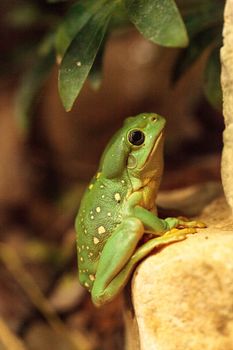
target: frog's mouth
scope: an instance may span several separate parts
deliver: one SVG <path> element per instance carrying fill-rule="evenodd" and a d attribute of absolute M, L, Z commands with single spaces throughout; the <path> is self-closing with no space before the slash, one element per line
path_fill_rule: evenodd
<path fill-rule="evenodd" d="M 160 145 L 163 138 L 164 133 L 163 132 L 162 130 L 161 132 L 158 136 L 153 147 L 151 152 L 150 153 L 148 157 L 149 158 L 153 157 L 154 153 L 156 152 L 159 147 L 159 145 Z"/>
<path fill-rule="evenodd" d="M 146 160 L 142 169 L 146 169 L 147 167 L 151 169 L 151 168 L 154 169 L 158 163 L 158 161 L 159 159 L 160 161 L 163 148 L 163 143 L 164 135 L 163 131 L 161 131 L 157 138 L 151 151 L 148 155 Z"/>

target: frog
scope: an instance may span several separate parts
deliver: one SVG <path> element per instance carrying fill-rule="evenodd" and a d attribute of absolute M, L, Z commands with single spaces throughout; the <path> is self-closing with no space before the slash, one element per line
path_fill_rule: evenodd
<path fill-rule="evenodd" d="M 202 228 L 206 225 L 195 220 L 191 221 L 181 217 L 169 217 L 162 219 L 158 217 L 156 199 L 162 177 L 164 165 L 163 155 L 164 135 L 166 122 L 165 118 L 155 113 L 142 113 L 124 120 L 123 125 L 114 135 L 107 145 L 101 157 L 99 167 L 83 195 L 75 222 L 75 227 L 77 234 L 77 249 L 79 281 L 91 294 L 91 299 L 95 306 L 99 307 L 113 300 L 127 284 L 137 264 L 157 248 L 185 239 L 187 235 L 195 233 L 198 228 Z"/>

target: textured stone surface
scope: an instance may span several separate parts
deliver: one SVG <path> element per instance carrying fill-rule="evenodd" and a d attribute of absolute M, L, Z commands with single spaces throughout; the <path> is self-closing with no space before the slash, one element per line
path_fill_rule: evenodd
<path fill-rule="evenodd" d="M 229 208 L 226 204 L 224 198 L 220 198 L 207 207 L 200 218 L 205 218 L 208 227 L 180 242 L 171 244 L 145 259 L 136 269 L 132 283 L 132 296 L 135 313 L 134 322 L 136 318 L 138 326 L 138 333 L 134 330 L 130 333 L 128 326 L 128 345 L 127 350 L 175 350 L 179 349 L 198 350 L 202 349 L 209 350 L 233 350 L 233 222 Z M 140 345 L 134 340 L 139 333 Z"/>
<path fill-rule="evenodd" d="M 223 185 L 227 200 L 233 210 L 233 161 L 232 163 L 233 155 L 233 0 L 227 0 L 226 2 L 224 16 L 224 31 L 223 29 L 224 44 L 221 50 L 221 55 L 222 69 L 221 80 L 223 92 L 223 110 L 225 122 L 224 141 L 224 146 L 222 160 L 222 177 Z"/>

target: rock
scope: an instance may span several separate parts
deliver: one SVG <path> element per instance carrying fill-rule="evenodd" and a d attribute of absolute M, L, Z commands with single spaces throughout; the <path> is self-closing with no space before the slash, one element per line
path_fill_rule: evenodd
<path fill-rule="evenodd" d="M 208 228 L 204 229 L 182 241 L 167 246 L 144 260 L 135 271 L 132 283 L 132 298 L 138 330 L 130 333 L 130 328 L 135 327 L 135 319 L 131 318 L 131 324 L 128 328 L 127 336 L 128 350 L 175 350 L 179 349 L 198 350 L 202 349 L 209 350 L 229 350 L 233 349 L 233 247 L 233 221 L 228 207 L 224 199 L 220 198 L 211 204 L 203 213 L 201 219 L 205 218 Z M 139 343 L 134 339 L 139 335 Z"/>
<path fill-rule="evenodd" d="M 224 44 L 221 50 L 221 60 L 222 66 L 221 81 L 223 93 L 223 111 L 225 123 L 226 128 L 225 128 L 223 136 L 224 142 L 224 146 L 222 158 L 222 179 L 223 185 L 227 201 L 233 210 L 233 183 L 232 179 L 233 169 L 233 161 L 232 163 L 233 155 L 233 0 L 227 0 L 225 6 L 224 17 L 223 42 Z"/>

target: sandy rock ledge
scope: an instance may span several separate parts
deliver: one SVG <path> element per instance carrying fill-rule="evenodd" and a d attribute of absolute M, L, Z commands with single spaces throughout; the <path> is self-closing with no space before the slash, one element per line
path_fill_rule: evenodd
<path fill-rule="evenodd" d="M 221 80 L 223 95 L 223 110 L 225 125 L 225 129 L 223 135 L 224 146 L 222 156 L 222 181 L 226 198 L 233 212 L 233 183 L 232 179 L 233 169 L 233 161 L 232 163 L 233 155 L 233 0 L 226 0 L 225 6 L 224 17 L 223 40 L 223 46 L 221 49 L 221 64 L 222 68 L 221 73 Z"/>
<path fill-rule="evenodd" d="M 203 214 L 208 227 L 180 242 L 169 245 L 156 254 L 150 256 L 141 263 L 135 272 L 132 284 L 132 297 L 135 315 L 127 316 L 127 350 L 198 350 L 202 349 L 209 350 L 233 350 L 233 222 L 228 208 L 224 199 L 220 198 L 207 207 Z"/>

